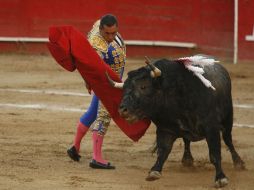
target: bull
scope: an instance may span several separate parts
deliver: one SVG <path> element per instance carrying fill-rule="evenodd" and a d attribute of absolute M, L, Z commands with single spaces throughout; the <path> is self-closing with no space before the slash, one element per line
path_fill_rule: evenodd
<path fill-rule="evenodd" d="M 128 122 L 132 123 L 144 118 L 149 118 L 156 126 L 157 159 L 146 178 L 149 181 L 160 179 L 163 166 L 171 151 L 174 143 L 177 138 L 183 138 L 185 145 L 184 152 L 182 160 L 183 164 L 192 165 L 193 159 L 190 149 L 190 142 L 199 141 L 205 139 L 208 145 L 210 162 L 215 166 L 215 187 L 222 187 L 228 185 L 228 179 L 224 173 L 221 164 L 221 138 L 220 134 L 222 133 L 222 137 L 230 152 L 232 157 L 233 163 L 236 168 L 245 169 L 244 163 L 235 149 L 232 141 L 233 111 L 231 89 L 231 80 L 228 72 L 222 65 L 215 63 L 214 59 L 203 56 L 193 56 L 191 57 L 172 60 L 162 59 L 153 62 L 145 61 L 148 65 L 129 72 L 126 80 L 121 84 L 117 84 L 112 80 L 112 85 L 123 88 L 123 95 L 119 110 L 120 115 L 125 118 Z"/>

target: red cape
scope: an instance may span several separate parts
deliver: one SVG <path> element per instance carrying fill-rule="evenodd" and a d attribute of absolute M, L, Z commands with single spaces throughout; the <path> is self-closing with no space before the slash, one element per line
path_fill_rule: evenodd
<path fill-rule="evenodd" d="M 122 89 L 118 89 L 111 87 L 105 75 L 106 71 L 114 81 L 121 82 L 121 80 L 111 68 L 103 61 L 92 47 L 84 35 L 73 27 L 71 26 L 55 26 L 49 28 L 49 42 L 47 45 L 52 55 L 55 59 L 62 67 L 71 72 L 77 69 L 83 78 L 89 85 L 101 101 L 110 114 L 112 118 L 119 128 L 130 138 L 134 141 L 138 141 L 142 137 L 149 126 L 151 122 L 150 120 L 141 120 L 136 123 L 132 124 L 128 124 L 126 120 L 121 117 L 118 112 L 118 108 L 120 104 L 123 92 Z"/>

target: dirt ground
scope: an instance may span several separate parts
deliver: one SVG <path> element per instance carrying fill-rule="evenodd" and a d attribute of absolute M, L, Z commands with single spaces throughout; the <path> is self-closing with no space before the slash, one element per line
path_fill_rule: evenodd
<path fill-rule="evenodd" d="M 126 190 L 154 190 L 167 189 L 202 190 L 213 189 L 214 168 L 209 162 L 207 145 L 205 141 L 196 142 L 191 145 L 195 163 L 193 168 L 186 168 L 181 165 L 181 161 L 183 150 L 183 144 L 181 140 L 177 140 L 169 157 L 164 166 L 161 179 L 153 182 L 145 182 L 145 177 L 155 161 L 157 155 L 152 155 L 150 150 L 155 138 L 155 127 L 151 125 L 144 137 L 137 143 L 133 142 L 120 131 L 116 125 L 112 122 L 105 139 L 104 148 L 104 157 L 117 166 L 116 170 L 96 170 L 88 167 L 92 152 L 91 133 L 83 139 L 81 147 L 81 159 L 79 163 L 71 161 L 65 152 L 72 143 L 77 121 L 90 102 L 92 96 L 85 96 L 87 92 L 80 76 L 76 71 L 72 73 L 64 70 L 49 56 L 9 55 L 0 55 L 0 156 L 0 190 L 30 190 L 45 189 L 56 190 L 83 189 L 95 190 L 99 189 Z M 229 71 L 232 78 L 233 90 L 233 99 L 235 107 L 233 138 L 235 146 L 245 163 L 247 169 L 243 171 L 238 171 L 233 168 L 230 154 L 222 142 L 222 165 L 229 180 L 229 185 L 223 189 L 242 190 L 254 190 L 254 184 L 254 77 L 254 63 L 239 63 L 235 66 L 231 63 L 222 63 Z M 143 65 L 143 60 L 135 59 L 128 59 L 126 71 Z"/>

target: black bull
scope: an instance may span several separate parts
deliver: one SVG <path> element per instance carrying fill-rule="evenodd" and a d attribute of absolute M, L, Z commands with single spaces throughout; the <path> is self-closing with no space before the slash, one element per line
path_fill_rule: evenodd
<path fill-rule="evenodd" d="M 183 138 L 185 145 L 185 149 L 182 162 L 187 165 L 192 165 L 193 159 L 190 150 L 190 141 L 196 141 L 206 139 L 208 145 L 210 161 L 215 167 L 216 172 L 215 179 L 215 185 L 219 188 L 228 184 L 228 180 L 221 167 L 221 148 L 220 131 L 224 141 L 231 153 L 233 162 L 235 167 L 243 169 L 244 163 L 236 151 L 232 142 L 232 136 L 231 134 L 233 122 L 233 112 L 231 90 L 231 82 L 230 77 L 225 68 L 218 64 L 211 65 L 203 67 L 205 72 L 203 76 L 210 81 L 216 90 L 206 87 L 199 78 L 185 68 L 184 64 L 180 61 L 173 61 L 162 59 L 152 64 L 162 72 L 158 76 L 152 75 L 154 67 L 148 66 L 139 68 L 128 73 L 128 77 L 125 81 L 123 87 L 124 93 L 119 110 L 120 115 L 130 122 L 134 122 L 145 117 L 150 118 L 157 127 L 156 134 L 157 148 L 157 160 L 148 175 L 147 180 L 154 180 L 160 178 L 163 165 L 172 149 L 173 144 L 177 138 Z"/>

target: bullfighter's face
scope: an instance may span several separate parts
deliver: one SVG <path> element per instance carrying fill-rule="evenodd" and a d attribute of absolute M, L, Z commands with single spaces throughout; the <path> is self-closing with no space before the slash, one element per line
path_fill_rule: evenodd
<path fill-rule="evenodd" d="M 103 38 L 109 43 L 111 43 L 115 38 L 118 31 L 118 28 L 116 24 L 111 26 L 103 25 L 102 29 L 101 27 L 100 29 L 100 33 Z"/>

